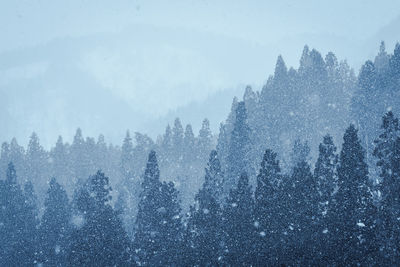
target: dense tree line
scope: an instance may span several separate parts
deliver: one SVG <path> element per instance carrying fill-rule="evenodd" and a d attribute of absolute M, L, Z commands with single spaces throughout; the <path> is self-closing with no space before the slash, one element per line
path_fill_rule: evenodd
<path fill-rule="evenodd" d="M 400 135 L 398 120 L 390 111 L 383 118 L 381 133 L 376 139 L 377 146 L 374 152 L 383 182 L 375 187 L 369 176 L 364 150 L 354 125 L 350 125 L 345 132 L 339 156 L 330 136 L 326 135 L 320 145 L 317 163 L 313 172 L 307 158 L 307 153 L 300 153 L 290 173 L 282 173 L 277 154 L 268 148 L 265 152 L 257 177 L 257 184 L 254 191 L 245 171 L 240 174 L 235 185 L 223 200 L 224 176 L 216 150 L 211 151 L 203 185 L 195 197 L 195 203 L 183 217 L 177 190 L 172 182 L 161 182 L 156 152 L 150 152 L 142 181 L 133 239 L 129 238 L 118 212 L 111 204 L 111 187 L 108 178 L 100 171 L 88 178 L 75 193 L 71 202 L 62 186 L 52 179 L 46 197 L 43 217 L 39 220 L 35 196 L 29 181 L 23 190 L 17 182 L 17 175 L 12 162 L 8 166 L 5 180 L 1 180 L 1 262 L 8 266 L 28 266 L 34 263 L 42 263 L 52 266 L 102 265 L 106 266 L 123 265 L 151 266 L 190 265 L 208 266 L 225 265 L 271 265 L 284 264 L 291 265 L 330 264 L 345 265 L 396 264 L 399 260 L 398 232 L 400 228 L 398 218 L 400 171 Z M 379 199 L 374 198 L 375 189 L 382 193 Z"/>
<path fill-rule="evenodd" d="M 71 145 L 64 143 L 61 136 L 49 153 L 42 147 L 36 134 L 32 134 L 26 151 L 13 140 L 2 145 L 0 162 L 4 175 L 0 181 L 0 263 L 6 266 L 29 266 L 37 264 L 52 266 L 147 266 L 328 265 L 397 265 L 400 261 L 399 225 L 400 195 L 400 125 L 395 115 L 399 106 L 395 103 L 400 81 L 400 44 L 395 47 L 394 55 L 387 55 L 383 44 L 375 62 L 366 62 L 357 79 L 345 62 L 339 63 L 331 52 L 324 60 L 318 52 L 305 47 L 298 70 L 287 70 L 282 57 L 278 58 L 275 72 L 259 94 L 247 88 L 243 101 L 234 100 L 228 119 L 222 124 L 216 146 L 206 119 L 196 138 L 189 124 L 184 130 L 178 118 L 156 142 L 145 135 L 135 133 L 135 145 L 128 131 L 121 147 L 105 144 L 104 137 L 84 139 L 79 128 Z M 382 118 L 378 128 L 373 116 L 369 121 L 365 111 Z M 386 102 L 372 102 L 374 94 L 383 98 Z M 342 138 L 339 149 L 335 144 L 339 130 Z M 319 143 L 317 152 L 312 148 L 317 139 Z"/>

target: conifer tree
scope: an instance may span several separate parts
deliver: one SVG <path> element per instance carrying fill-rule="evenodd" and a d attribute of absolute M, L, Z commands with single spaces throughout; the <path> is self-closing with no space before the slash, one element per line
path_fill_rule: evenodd
<path fill-rule="evenodd" d="M 319 154 L 314 171 L 314 175 L 317 185 L 318 196 L 317 201 L 318 203 L 316 217 L 317 226 L 315 230 L 316 232 L 316 238 L 315 243 L 319 248 L 319 260 L 323 261 L 324 258 L 327 257 L 328 249 L 332 244 L 330 244 L 333 232 L 329 223 L 328 212 L 328 208 L 331 206 L 334 193 L 337 186 L 337 174 L 338 156 L 336 153 L 336 147 L 333 143 L 332 137 L 329 134 L 323 137 L 323 141 L 319 146 Z"/>
<path fill-rule="evenodd" d="M 146 265 L 155 266 L 172 265 L 176 264 L 179 249 L 181 245 L 181 240 L 180 236 L 182 233 L 181 226 L 180 207 L 178 199 L 178 194 L 172 183 L 160 183 L 160 173 L 155 152 L 151 150 L 148 160 L 144 175 L 142 186 L 142 192 L 140 196 L 139 208 L 136 223 L 136 229 L 134 241 L 134 246 L 136 254 L 135 260 L 138 265 Z"/>
<path fill-rule="evenodd" d="M 122 223 L 117 214 L 110 205 L 112 188 L 109 184 L 109 178 L 104 175 L 100 170 L 94 175 L 89 177 L 89 179 L 80 191 L 77 197 L 77 207 L 79 214 L 74 215 L 73 221 L 76 227 L 72 232 L 68 257 L 68 265 L 75 266 L 93 266 L 97 265 L 110 266 L 119 266 L 128 265 L 129 259 L 130 245 L 126 234 L 123 228 Z"/>
<path fill-rule="evenodd" d="M 400 247 L 398 246 L 400 230 L 400 225 L 397 218 L 400 216 L 400 174 L 398 171 L 400 164 L 397 157 L 399 156 L 397 144 L 400 137 L 400 131 L 398 119 L 394 117 L 394 114 L 390 111 L 384 115 L 382 124 L 381 126 L 382 132 L 375 141 L 375 148 L 373 154 L 377 159 L 377 165 L 380 171 L 379 175 L 381 179 L 379 186 L 381 194 L 381 199 L 379 205 L 380 224 L 379 229 L 381 236 L 381 242 L 380 246 L 385 258 L 391 260 L 386 264 L 395 264 L 399 259 L 399 251 Z"/>
<path fill-rule="evenodd" d="M 35 204 L 30 201 L 29 192 L 23 192 L 20 186 L 17 182 L 17 177 L 14 165 L 10 163 L 7 170 L 5 181 L 1 181 L 0 186 L 1 190 L 0 201 L 1 210 L 0 211 L 0 236 L 1 240 L 0 245 L 0 261 L 3 266 L 30 266 L 36 264 L 37 240 L 37 228 L 38 224 L 37 215 L 37 210 L 34 210 Z M 32 198 L 33 200 L 33 191 L 31 193 Z"/>
<path fill-rule="evenodd" d="M 242 173 L 239 179 L 237 187 L 232 190 L 231 191 L 223 211 L 223 225 L 225 244 L 224 262 L 231 266 L 251 266 L 255 259 L 255 239 L 256 233 L 254 223 L 254 200 L 253 200 L 251 187 L 246 173 Z"/>
<path fill-rule="evenodd" d="M 227 177 L 225 187 L 226 193 L 229 194 L 228 192 L 235 187 L 240 176 L 242 172 L 246 172 L 250 177 L 253 173 L 250 167 L 250 162 L 249 155 L 251 146 L 250 143 L 250 129 L 247 123 L 247 113 L 244 102 L 239 102 L 236 111 L 236 117 L 233 130 L 231 136 L 229 145 L 229 149 L 227 161 Z"/>
<path fill-rule="evenodd" d="M 331 222 L 333 230 L 333 245 L 330 249 L 331 252 L 336 252 L 332 256 L 337 264 L 353 264 L 351 265 L 368 264 L 369 257 L 373 255 L 375 242 L 374 237 L 374 218 L 375 212 L 371 194 L 368 173 L 368 167 L 365 161 L 365 152 L 357 135 L 357 131 L 353 125 L 349 126 L 344 135 L 344 142 L 340 153 L 338 171 L 338 190 L 332 203 L 332 208 L 329 208 Z"/>
<path fill-rule="evenodd" d="M 195 137 L 192 128 L 193 127 L 189 124 L 187 125 L 186 126 L 183 140 L 184 150 L 183 154 L 185 159 L 186 164 L 187 163 L 193 162 L 194 158 L 195 160 L 195 155 L 193 154 L 196 154 L 194 148 L 195 150 Z"/>
<path fill-rule="evenodd" d="M 210 129 L 210 123 L 208 119 L 207 118 L 203 120 L 201 129 L 199 130 L 199 134 L 197 140 L 198 157 L 199 157 L 201 163 L 204 164 L 207 160 L 208 155 L 212 147 L 212 133 Z"/>
<path fill-rule="evenodd" d="M 288 185 L 286 185 L 287 194 L 289 205 L 289 214 L 290 222 L 287 229 L 288 242 L 290 243 L 289 248 L 292 249 L 292 255 L 288 255 L 288 258 L 292 257 L 292 264 L 311 264 L 314 254 L 315 247 L 314 240 L 314 231 L 316 224 L 316 218 L 318 203 L 318 198 L 317 185 L 314 177 L 311 172 L 309 163 L 307 162 L 308 153 L 300 153 L 301 157 L 297 157 Z M 309 151 L 309 148 L 303 147 L 305 151 Z"/>
<path fill-rule="evenodd" d="M 68 148 L 63 142 L 63 137 L 59 136 L 56 143 L 55 147 L 51 150 L 50 154 L 50 158 L 52 163 L 52 173 L 51 173 L 53 177 L 57 177 L 62 181 L 66 183 L 70 183 L 68 181 L 71 176 L 70 170 L 68 167 Z"/>
<path fill-rule="evenodd" d="M 26 153 L 26 159 L 27 175 L 26 179 L 34 184 L 40 195 L 45 192 L 44 187 L 45 189 L 49 178 L 49 173 L 48 154 L 40 144 L 39 139 L 36 133 L 32 133 L 29 142 L 28 147 Z"/>
<path fill-rule="evenodd" d="M 175 150 L 179 152 L 182 148 L 183 141 L 184 135 L 184 131 L 181 122 L 179 118 L 176 118 L 174 122 L 174 126 L 172 130 L 172 142 L 174 149 Z"/>
<path fill-rule="evenodd" d="M 47 192 L 47 196 L 45 200 L 45 209 L 39 230 L 40 251 L 39 256 L 39 262 L 51 266 L 65 266 L 67 263 L 67 256 L 69 241 L 69 237 L 71 233 L 71 227 L 70 223 L 71 219 L 71 210 L 67 194 L 61 185 L 56 182 L 55 178 L 52 178 L 50 182 L 50 186 Z"/>
<path fill-rule="evenodd" d="M 220 193 L 222 190 L 222 185 L 223 175 L 218 157 L 215 150 L 210 153 L 209 161 L 206 169 L 205 182 L 195 197 L 195 205 L 190 208 L 187 223 L 187 228 L 185 234 L 185 244 L 184 265 L 196 264 L 202 266 L 215 266 L 221 263 L 222 248 L 221 244 L 222 240 L 221 208 L 219 203 Z"/>
<path fill-rule="evenodd" d="M 282 227 L 283 217 L 283 202 L 284 198 L 281 186 L 282 186 L 282 176 L 279 164 L 279 160 L 275 159 L 278 155 L 268 148 L 264 154 L 263 158 L 257 179 L 257 184 L 255 192 L 255 229 L 258 233 L 257 242 L 257 263 L 262 264 L 266 259 L 270 259 L 270 264 L 277 264 L 279 252 L 282 248 L 279 244 L 281 244 Z"/>
<path fill-rule="evenodd" d="M 124 178 L 128 179 L 132 178 L 133 172 L 132 168 L 133 162 L 133 146 L 129 131 L 127 131 L 121 148 L 121 157 L 120 161 L 121 167 L 121 172 Z"/>

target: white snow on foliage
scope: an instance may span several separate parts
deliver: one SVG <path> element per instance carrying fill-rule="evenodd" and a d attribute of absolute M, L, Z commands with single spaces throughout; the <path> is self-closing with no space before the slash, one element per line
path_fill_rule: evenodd
<path fill-rule="evenodd" d="M 84 225 L 85 221 L 84 217 L 81 215 L 74 215 L 72 218 L 72 223 L 75 227 L 79 229 L 80 228 Z"/>
<path fill-rule="evenodd" d="M 61 249 L 60 245 L 56 245 L 55 248 L 55 253 L 58 254 L 60 253 Z"/>

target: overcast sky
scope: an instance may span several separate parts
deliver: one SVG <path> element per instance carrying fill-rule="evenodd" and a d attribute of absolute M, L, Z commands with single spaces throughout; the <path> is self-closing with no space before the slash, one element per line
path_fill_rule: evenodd
<path fill-rule="evenodd" d="M 206 0 L 166 1 L 139 0 L 89 1 L 22 0 L 18 1 L 0 1 L 0 93 L 3 99 L 0 103 L 8 107 L 3 112 L 1 142 L 16 135 L 24 144 L 31 131 L 37 131 L 46 144 L 56 141 L 58 133 L 70 138 L 79 125 L 87 134 L 97 136 L 101 131 L 114 142 L 119 142 L 126 129 L 144 131 L 154 137 L 170 120 L 167 114 L 196 102 L 200 103 L 217 92 L 223 90 L 234 91 L 250 83 L 257 91 L 272 73 L 277 55 L 282 54 L 288 65 L 296 68 L 304 43 L 316 48 L 324 54 L 330 51 L 335 52 L 339 59 L 345 59 L 357 70 L 365 59 L 373 56 L 379 45 L 379 40 L 396 33 L 391 32 L 391 26 L 399 22 L 400 4 L 399 0 L 307 1 L 210 1 Z M 71 99 L 81 96 L 85 100 L 82 105 L 92 106 L 91 100 L 96 101 L 96 90 L 102 91 L 103 98 L 115 98 L 114 105 L 123 106 L 132 113 L 130 122 L 109 125 L 113 130 L 107 129 L 107 123 L 97 123 L 92 117 L 99 113 L 96 108 L 84 109 L 90 113 L 87 118 L 75 118 L 80 110 L 79 104 L 62 100 L 67 93 Z M 218 115 L 203 114 L 213 118 L 212 124 L 214 131 L 229 110 L 230 100 L 223 103 Z M 10 116 L 22 121 L 18 126 L 8 121 Z M 35 89 L 39 94 L 32 105 L 30 96 Z M 188 117 L 186 123 L 192 122 L 197 130 L 201 121 L 193 121 Z M 111 117 L 118 116 L 120 111 L 112 106 L 105 109 L 115 110 Z M 395 38 L 388 39 L 388 50 L 393 48 Z M 159 128 L 148 126 L 153 121 L 161 124 Z M 78 113 L 70 113 L 75 108 Z"/>

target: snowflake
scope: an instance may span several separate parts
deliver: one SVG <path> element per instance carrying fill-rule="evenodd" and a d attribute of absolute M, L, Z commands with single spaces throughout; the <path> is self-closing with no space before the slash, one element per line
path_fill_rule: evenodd
<path fill-rule="evenodd" d="M 161 207 L 157 209 L 157 212 L 160 213 L 166 213 L 166 211 L 165 207 Z"/>
<path fill-rule="evenodd" d="M 85 221 L 84 217 L 81 215 L 74 215 L 71 220 L 73 225 L 77 228 L 79 229 L 80 228 L 84 225 Z"/>
<path fill-rule="evenodd" d="M 58 245 L 56 245 L 55 248 L 55 253 L 58 254 L 60 253 L 61 249 L 62 248 Z"/>

